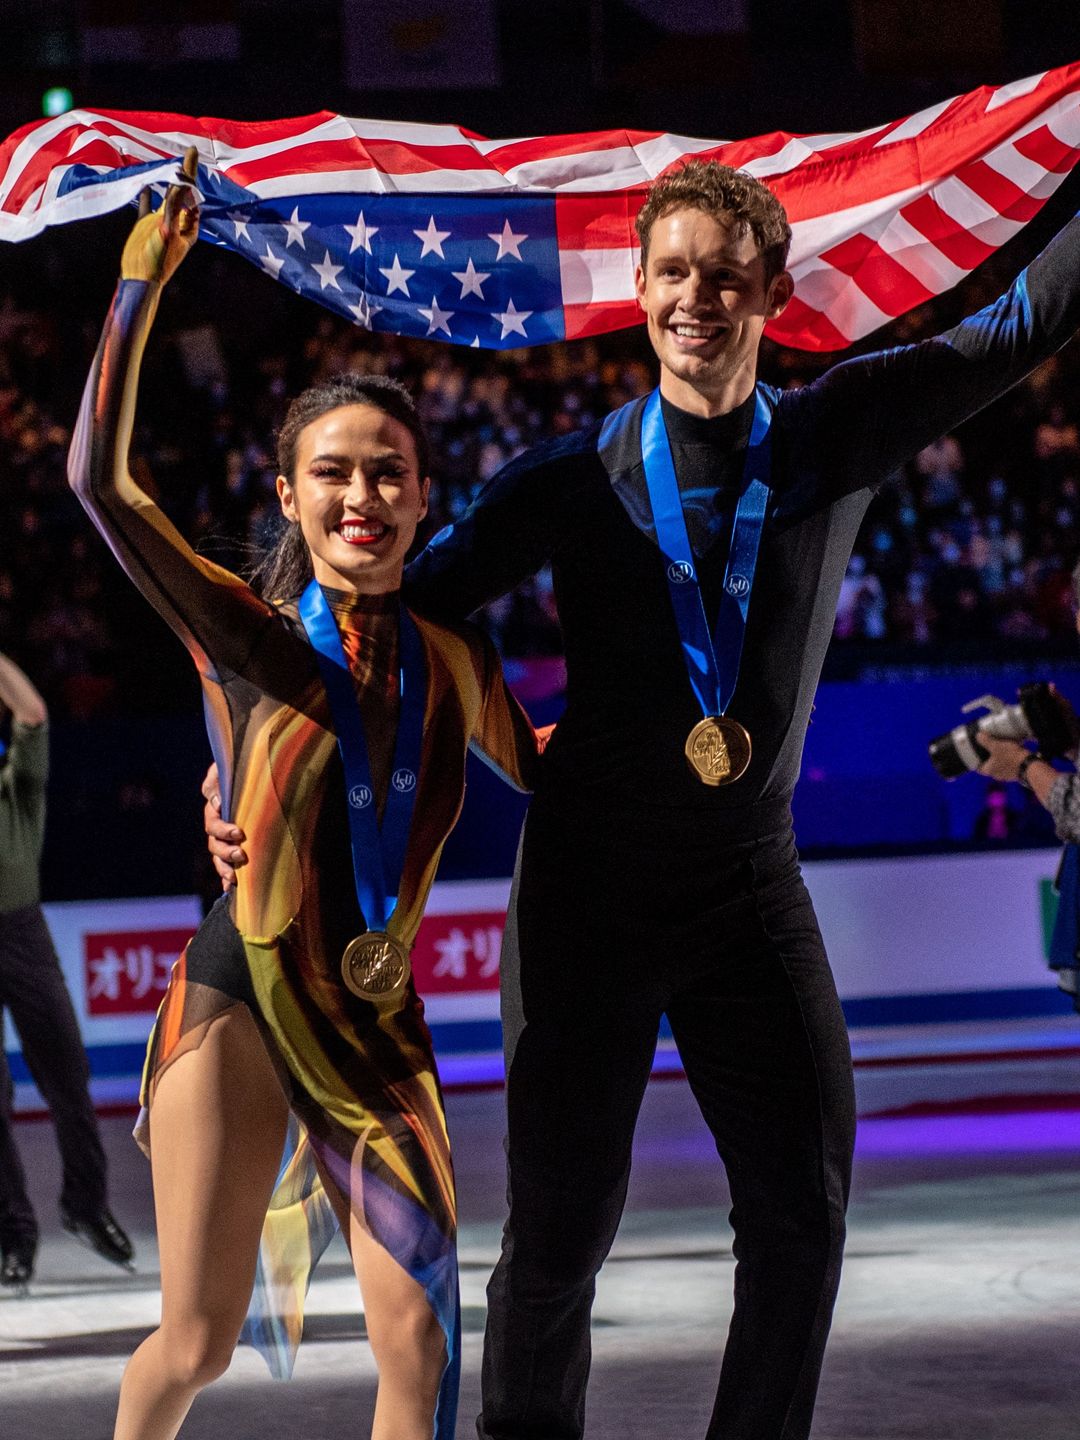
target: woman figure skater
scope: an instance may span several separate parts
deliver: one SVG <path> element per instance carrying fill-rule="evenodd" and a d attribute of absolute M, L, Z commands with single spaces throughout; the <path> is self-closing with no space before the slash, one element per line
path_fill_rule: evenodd
<path fill-rule="evenodd" d="M 287 1374 L 299 1336 L 307 1274 L 338 1221 L 349 1243 L 379 1377 L 373 1440 L 452 1440 L 460 1353 L 454 1187 L 442 1101 L 423 1008 L 408 976 L 408 955 L 446 837 L 461 807 L 466 749 L 473 744 L 512 784 L 526 785 L 539 742 L 506 688 L 492 647 L 478 633 L 430 624 L 401 607 L 398 594 L 405 555 L 426 509 L 429 484 L 425 434 L 406 391 L 386 379 L 353 377 L 313 387 L 293 402 L 278 439 L 278 494 L 288 526 L 256 589 L 197 555 L 127 471 L 140 362 L 163 286 L 196 239 L 199 217 L 191 190 L 175 185 L 160 212 L 140 218 L 123 252 L 122 274 L 87 385 L 70 458 L 70 483 L 129 576 L 185 643 L 197 666 L 226 805 L 248 834 L 261 837 L 239 885 L 214 909 L 177 963 L 151 1039 L 144 1081 L 161 1263 L 162 1325 L 135 1350 L 123 1378 L 114 1440 L 172 1440 L 198 1391 L 226 1370 L 255 1290 L 249 1322 L 273 1369 Z"/>

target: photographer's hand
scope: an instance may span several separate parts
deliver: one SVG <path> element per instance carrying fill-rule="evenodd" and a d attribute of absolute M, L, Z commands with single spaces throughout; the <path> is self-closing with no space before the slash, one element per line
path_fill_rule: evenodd
<path fill-rule="evenodd" d="M 979 733 L 978 744 L 989 752 L 989 758 L 978 767 L 979 773 L 1000 781 L 1017 781 L 1020 763 L 1031 753 L 1026 746 L 1016 741 L 995 738 Z"/>
<path fill-rule="evenodd" d="M 977 742 L 989 752 L 989 758 L 978 767 L 979 773 L 999 781 L 1019 781 L 1020 764 L 1033 755 L 1033 751 L 1017 741 L 1001 739 L 980 734 Z M 1024 778 L 1038 801 L 1046 808 L 1049 793 L 1057 777 L 1057 772 L 1050 763 L 1040 758 L 1031 761 L 1026 769 Z"/>

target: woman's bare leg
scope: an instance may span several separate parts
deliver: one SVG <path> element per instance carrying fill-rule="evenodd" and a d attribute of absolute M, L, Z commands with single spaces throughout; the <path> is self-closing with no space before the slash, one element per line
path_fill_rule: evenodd
<path fill-rule="evenodd" d="M 151 1143 L 154 1194 L 161 1266 L 162 1324 L 134 1353 L 123 1376 L 114 1440 L 173 1440 L 197 1392 L 227 1369 L 248 1305 L 254 1280 L 260 1234 L 282 1156 L 288 1107 L 251 1014 L 240 1004 L 213 1021 L 200 1046 L 175 1060 L 160 1078 L 152 1106 Z"/>
<path fill-rule="evenodd" d="M 422 1288 L 372 1235 L 348 1206 L 322 1166 L 318 1168 L 344 1234 L 348 1236 L 350 1252 L 361 1291 L 367 1333 L 378 1370 L 378 1388 L 371 1440 L 432 1440 L 435 1410 L 442 1376 L 448 1359 L 445 1336 Z"/>
<path fill-rule="evenodd" d="M 353 1216 L 349 1243 L 363 1299 L 366 1328 L 380 1376 L 371 1440 L 431 1440 L 439 1386 L 447 1361 L 446 1337 L 421 1287 Z"/>

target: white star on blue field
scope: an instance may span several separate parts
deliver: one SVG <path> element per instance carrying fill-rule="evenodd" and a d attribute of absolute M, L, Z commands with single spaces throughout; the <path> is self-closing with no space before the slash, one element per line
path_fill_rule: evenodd
<path fill-rule="evenodd" d="M 483 348 L 511 348 L 563 339 L 564 329 L 554 199 L 529 199 L 516 196 L 317 195 L 258 201 L 227 181 L 199 175 L 204 196 L 201 229 L 207 239 L 239 253 L 290 288 L 334 310 L 366 329 Z"/>

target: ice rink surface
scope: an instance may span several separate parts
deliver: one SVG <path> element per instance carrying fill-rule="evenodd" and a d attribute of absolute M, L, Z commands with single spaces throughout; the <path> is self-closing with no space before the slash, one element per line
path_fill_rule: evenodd
<path fill-rule="evenodd" d="M 846 1269 L 818 1406 L 814 1440 L 1074 1440 L 1079 1433 L 1075 1392 L 1077 1338 L 1080 1332 L 1080 1098 L 1075 1109 L 862 1120 Z M 588 1440 L 691 1440 L 705 1432 L 731 1300 L 732 1263 L 722 1174 L 685 1082 L 667 1079 L 650 1085 L 640 1123 L 627 1214 L 597 1292 Z M 105 1120 L 113 1207 L 138 1244 L 136 1275 L 114 1271 L 60 1231 L 56 1215 L 58 1168 L 50 1126 L 41 1121 L 22 1122 L 18 1132 L 44 1231 L 36 1281 L 27 1300 L 0 1295 L 0 1437 L 14 1440 L 108 1440 L 124 1360 L 157 1318 L 159 1301 L 148 1166 L 128 1137 L 129 1119 Z M 197 1401 L 181 1434 L 187 1440 L 361 1440 L 369 1431 L 375 1376 L 345 1249 L 335 1241 L 312 1285 L 306 1334 L 292 1383 L 272 1383 L 256 1354 L 241 1348 L 228 1374 Z M 474 1436 L 485 1284 L 496 1255 L 502 1210 L 502 1094 L 495 1091 L 450 1095 L 448 1102 L 461 1197 L 464 1372 L 458 1439 Z"/>

